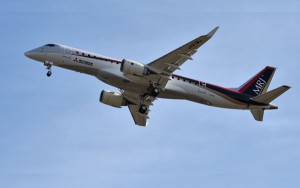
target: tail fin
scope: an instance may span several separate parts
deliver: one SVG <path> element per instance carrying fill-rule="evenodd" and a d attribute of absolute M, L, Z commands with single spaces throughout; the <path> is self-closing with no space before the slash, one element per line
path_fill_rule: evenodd
<path fill-rule="evenodd" d="M 261 71 L 237 89 L 241 92 L 249 95 L 254 97 L 266 93 L 267 90 L 274 74 L 276 69 L 276 68 L 268 66 Z"/>

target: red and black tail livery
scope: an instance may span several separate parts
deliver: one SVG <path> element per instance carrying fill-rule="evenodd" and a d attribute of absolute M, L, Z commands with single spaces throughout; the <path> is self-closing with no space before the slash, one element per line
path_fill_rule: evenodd
<path fill-rule="evenodd" d="M 268 66 L 261 71 L 241 86 L 239 88 L 239 92 L 241 92 L 249 95 L 255 97 L 253 96 L 258 96 L 262 94 L 266 93 L 267 90 L 274 74 L 276 69 L 276 68 Z"/>

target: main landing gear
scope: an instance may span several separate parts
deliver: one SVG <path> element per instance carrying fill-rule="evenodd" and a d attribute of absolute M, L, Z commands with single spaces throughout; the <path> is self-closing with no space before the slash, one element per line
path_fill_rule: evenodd
<path fill-rule="evenodd" d="M 146 113 L 148 109 L 146 105 L 142 104 L 141 106 L 140 104 L 139 111 L 141 114 L 145 114 Z"/>
<path fill-rule="evenodd" d="M 48 70 L 46 75 L 49 77 L 52 75 L 51 66 L 52 68 L 53 63 L 49 61 L 45 61 L 44 64 L 45 65 L 47 70 Z"/>
<path fill-rule="evenodd" d="M 154 87 L 151 92 L 151 96 L 155 97 L 154 98 L 158 96 L 160 91 L 161 90 L 157 87 Z"/>
<path fill-rule="evenodd" d="M 150 102 L 154 100 L 155 100 L 155 98 L 159 95 L 160 91 L 160 88 L 157 87 L 153 84 L 151 84 L 148 89 L 148 92 L 150 93 L 144 94 L 146 95 L 142 97 L 144 97 L 144 100 L 150 100 Z M 148 109 L 147 105 L 146 105 L 142 103 L 139 107 L 139 111 L 142 115 L 143 114 L 147 113 Z"/>
<path fill-rule="evenodd" d="M 160 91 L 160 89 L 157 83 L 150 82 L 150 84 L 148 88 L 147 89 L 148 93 L 149 91 L 150 97 L 151 95 L 154 99 L 155 98 L 159 95 Z"/>

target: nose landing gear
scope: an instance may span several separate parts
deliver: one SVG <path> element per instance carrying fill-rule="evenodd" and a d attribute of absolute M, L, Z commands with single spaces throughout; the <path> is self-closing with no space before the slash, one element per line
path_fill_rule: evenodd
<path fill-rule="evenodd" d="M 46 68 L 48 71 L 46 75 L 49 77 L 52 75 L 51 66 L 52 68 L 53 63 L 49 61 L 45 61 L 44 64 L 46 67 Z"/>
<path fill-rule="evenodd" d="M 52 75 L 52 72 L 49 70 L 46 75 L 49 77 Z"/>

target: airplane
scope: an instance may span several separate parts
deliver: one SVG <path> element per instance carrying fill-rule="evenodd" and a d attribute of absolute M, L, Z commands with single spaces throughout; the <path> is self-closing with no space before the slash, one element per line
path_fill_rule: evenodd
<path fill-rule="evenodd" d="M 143 126 L 148 126 L 150 107 L 157 98 L 178 99 L 182 99 L 210 106 L 232 109 L 236 109 L 249 110 L 256 121 L 263 121 L 264 111 L 269 110 L 278 109 L 278 107 L 270 103 L 283 93 L 290 89 L 290 86 L 284 85 L 268 92 L 267 91 L 276 69 L 275 67 L 267 66 L 238 88 L 228 88 L 219 86 L 202 81 L 181 76 L 173 73 L 177 70 L 188 60 L 193 60 L 192 56 L 196 53 L 198 48 L 208 41 L 215 34 L 219 27 L 215 27 L 212 31 L 193 40 L 163 56 L 147 64 L 143 64 L 133 60 L 126 59 L 120 60 L 104 56 L 67 46 L 58 44 L 47 44 L 24 53 L 26 57 L 43 63 L 46 66 L 48 78 L 52 75 L 51 67 L 55 66 L 94 76 L 100 80 L 119 89 L 119 92 L 103 90 L 100 95 L 99 101 L 104 104 L 119 108 L 127 105 L 136 125 Z"/>

